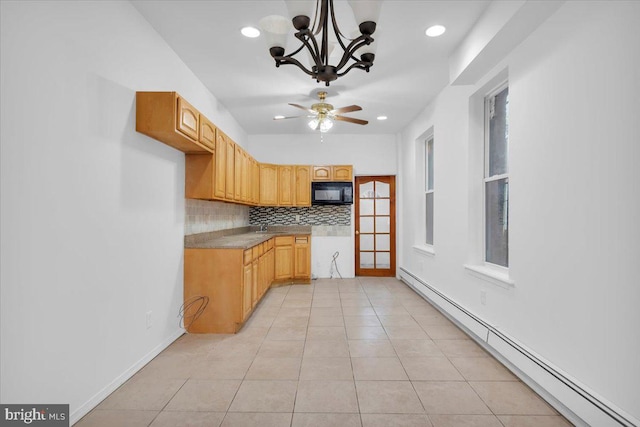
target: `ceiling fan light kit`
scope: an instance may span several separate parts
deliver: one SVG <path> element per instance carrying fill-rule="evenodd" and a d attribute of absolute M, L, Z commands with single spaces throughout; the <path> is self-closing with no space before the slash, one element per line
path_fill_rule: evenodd
<path fill-rule="evenodd" d="M 276 67 L 286 63 L 295 65 L 318 82 L 324 82 L 326 86 L 353 69 L 359 69 L 369 72 L 376 55 L 370 47 L 374 40 L 372 35 L 375 31 L 380 11 L 381 0 L 348 0 L 353 12 L 361 34 L 352 39 L 345 36 L 337 24 L 333 0 L 285 0 L 293 26 L 296 30 L 295 37 L 303 44 L 292 53 L 285 55 L 286 37 L 290 28 L 287 18 L 275 15 L 267 16 L 260 21 L 260 26 L 265 34 L 271 56 L 274 58 Z M 342 49 L 343 53 L 339 62 L 335 65 L 329 64 L 331 45 L 328 33 L 333 30 L 338 44 Z M 310 70 L 294 56 L 306 48 L 311 58 Z"/>
<path fill-rule="evenodd" d="M 337 108 L 332 105 L 324 102 L 326 98 L 327 93 L 323 91 L 317 92 L 320 102 L 314 104 L 309 108 L 303 106 L 298 104 L 288 103 L 292 106 L 304 110 L 310 114 L 306 116 L 292 116 L 288 117 L 280 116 L 275 116 L 274 120 L 286 119 L 304 117 L 309 117 L 312 119 L 308 122 L 308 126 L 313 130 L 318 130 L 323 134 L 333 127 L 334 121 L 342 121 L 362 125 L 368 124 L 368 121 L 350 117 L 342 116 L 339 114 L 363 110 L 359 105 L 353 105 Z"/>

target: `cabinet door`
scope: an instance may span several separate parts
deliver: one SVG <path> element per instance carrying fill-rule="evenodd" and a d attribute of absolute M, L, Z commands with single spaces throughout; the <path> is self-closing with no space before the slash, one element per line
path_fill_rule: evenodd
<path fill-rule="evenodd" d="M 286 165 L 279 165 L 278 168 L 278 206 L 293 206 L 294 189 L 293 191 L 294 175 L 294 167 Z"/>
<path fill-rule="evenodd" d="M 332 178 L 332 170 L 331 166 L 315 166 L 313 167 L 313 171 L 312 180 L 315 181 L 330 181 Z"/>
<path fill-rule="evenodd" d="M 242 178 L 243 156 L 243 151 L 241 147 L 234 144 L 235 148 L 234 163 L 234 200 L 238 201 L 242 201 Z"/>
<path fill-rule="evenodd" d="M 241 188 L 241 201 L 246 203 L 250 203 L 251 171 L 251 163 L 249 154 L 243 150 L 242 153 L 242 165 Z"/>
<path fill-rule="evenodd" d="M 252 294 L 253 286 L 253 271 L 252 264 L 250 263 L 244 266 L 243 289 L 242 310 L 243 316 L 243 320 L 246 320 L 247 316 L 251 311 L 253 304 Z"/>
<path fill-rule="evenodd" d="M 294 249 L 294 278 L 304 278 L 309 279 L 311 276 L 311 266 L 310 239 L 308 236 L 298 236 L 295 238 Z"/>
<path fill-rule="evenodd" d="M 235 143 L 227 137 L 225 137 L 226 143 L 226 179 L 225 186 L 226 190 L 225 197 L 228 200 L 234 200 L 235 192 L 234 193 L 235 187 L 234 185 L 235 181 Z"/>
<path fill-rule="evenodd" d="M 311 166 L 295 166 L 295 195 L 294 202 L 295 206 L 311 206 Z"/>
<path fill-rule="evenodd" d="M 225 136 L 221 131 L 217 131 L 216 136 L 215 178 L 214 179 L 214 197 L 217 199 L 225 199 L 226 195 L 226 171 L 227 157 L 226 159 L 227 145 Z"/>
<path fill-rule="evenodd" d="M 259 259 L 254 259 L 252 263 L 252 307 L 256 307 L 255 306 L 259 300 L 260 295 L 259 294 L 258 286 L 259 278 Z"/>
<path fill-rule="evenodd" d="M 199 113 L 197 110 L 181 97 L 177 97 L 177 106 L 176 129 L 185 135 L 196 141 L 198 140 L 199 120 Z"/>
<path fill-rule="evenodd" d="M 348 165 L 336 165 L 332 167 L 332 181 L 353 181 L 353 167 Z"/>
<path fill-rule="evenodd" d="M 252 203 L 257 206 L 260 202 L 260 170 L 258 162 L 254 159 L 252 159 L 252 199 Z"/>
<path fill-rule="evenodd" d="M 260 205 L 270 205 L 274 206 L 277 205 L 278 199 L 278 169 L 277 165 L 269 164 L 260 164 Z"/>
<path fill-rule="evenodd" d="M 286 279 L 291 279 L 293 276 L 293 266 L 294 262 L 293 253 L 293 246 L 276 246 L 274 250 L 275 252 L 275 280 Z"/>
<path fill-rule="evenodd" d="M 199 115 L 200 130 L 199 135 L 199 142 L 208 147 L 215 150 L 216 136 L 216 129 L 214 125 L 203 115 Z"/>

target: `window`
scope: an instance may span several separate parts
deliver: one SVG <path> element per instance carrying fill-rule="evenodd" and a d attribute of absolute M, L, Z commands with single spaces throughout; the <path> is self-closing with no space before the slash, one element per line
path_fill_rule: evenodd
<path fill-rule="evenodd" d="M 434 241 L 434 166 L 434 139 L 432 135 L 425 141 L 425 182 L 426 228 L 426 244 L 433 245 Z"/>
<path fill-rule="evenodd" d="M 508 268 L 508 202 L 509 198 L 508 153 L 508 88 L 506 84 L 485 98 L 485 162 L 484 185 L 485 217 L 485 262 Z"/>

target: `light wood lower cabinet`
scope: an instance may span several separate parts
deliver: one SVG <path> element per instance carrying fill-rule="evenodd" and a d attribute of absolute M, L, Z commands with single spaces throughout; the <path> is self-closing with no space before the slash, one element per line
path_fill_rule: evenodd
<path fill-rule="evenodd" d="M 189 333 L 237 333 L 274 281 L 275 277 L 275 239 L 271 239 L 249 249 L 202 249 L 186 248 L 184 266 L 184 297 L 185 301 L 198 296 L 205 296 L 209 298 L 209 302 L 202 315 L 189 325 L 189 316 L 194 314 L 197 307 L 185 312 L 185 325 Z M 293 236 L 287 237 L 293 242 Z"/>
<path fill-rule="evenodd" d="M 284 280 L 293 278 L 294 257 L 293 256 L 293 236 L 275 237 L 275 281 Z"/>
<path fill-rule="evenodd" d="M 295 236 L 279 236 L 275 238 L 275 283 L 310 283 L 311 279 L 311 235 L 297 235 Z"/>
<path fill-rule="evenodd" d="M 295 236 L 294 241 L 294 268 L 293 275 L 294 279 L 310 280 L 311 276 L 311 251 L 310 236 Z"/>

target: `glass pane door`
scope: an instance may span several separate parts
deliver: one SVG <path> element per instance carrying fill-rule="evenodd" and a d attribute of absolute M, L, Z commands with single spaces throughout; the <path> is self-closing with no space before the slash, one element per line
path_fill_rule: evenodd
<path fill-rule="evenodd" d="M 390 176 L 383 177 L 356 177 L 356 274 L 366 276 L 395 276 L 395 178 Z"/>

